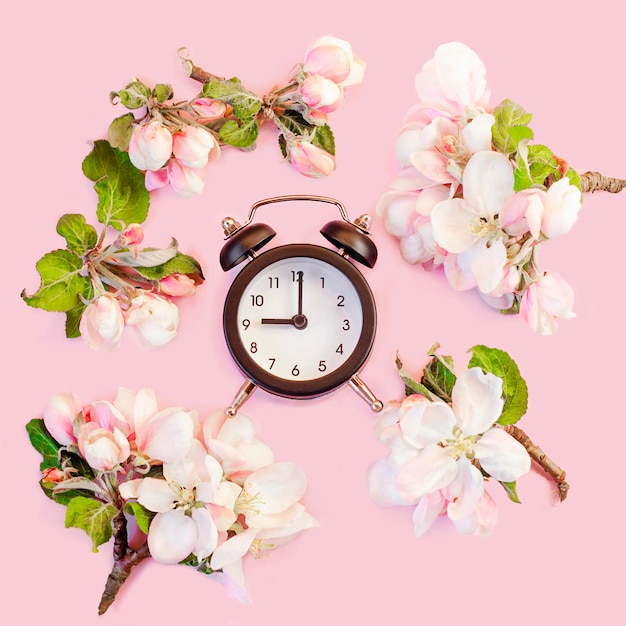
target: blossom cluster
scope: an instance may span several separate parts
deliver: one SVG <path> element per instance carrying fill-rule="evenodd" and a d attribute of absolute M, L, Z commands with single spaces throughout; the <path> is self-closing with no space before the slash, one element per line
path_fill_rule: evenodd
<path fill-rule="evenodd" d="M 229 419 L 223 411 L 216 411 L 202 419 L 195 411 L 180 407 L 159 408 L 153 389 L 145 388 L 135 392 L 121 387 L 114 402 L 100 400 L 84 405 L 75 393 L 60 393 L 51 398 L 44 410 L 42 420 L 34 420 L 28 425 L 34 447 L 47 438 L 46 445 L 58 450 L 58 458 L 44 458 L 42 486 L 54 499 L 67 505 L 69 525 L 83 528 L 91 537 L 96 547 L 111 538 L 111 529 L 102 535 L 82 518 L 97 508 L 99 514 L 112 520 L 120 514 L 136 516 L 138 527 L 147 534 L 146 545 L 155 561 L 166 564 L 182 563 L 214 576 L 239 598 L 246 598 L 241 560 L 248 554 L 258 556 L 281 545 L 317 523 L 300 502 L 306 490 L 306 479 L 302 471 L 292 463 L 276 462 L 272 450 L 257 437 L 254 423 L 243 414 Z"/>
<path fill-rule="evenodd" d="M 279 129 L 279 144 L 285 158 L 302 174 L 309 177 L 327 176 L 336 168 L 334 138 L 328 124 L 328 113 L 336 110 L 343 100 L 344 88 L 361 83 L 366 64 L 355 55 L 349 43 L 336 37 L 324 36 L 315 41 L 306 51 L 305 58 L 286 86 L 274 88 L 271 92 L 261 97 L 247 90 L 237 78 L 225 79 L 216 77 L 195 66 L 187 56 L 182 56 L 183 64 L 191 77 L 203 83 L 202 91 L 189 101 L 174 102 L 171 85 L 158 84 L 153 89 L 135 79 L 123 89 L 110 95 L 115 104 L 118 100 L 127 108 L 138 112 L 137 118 L 132 112 L 116 118 L 109 129 L 109 138 L 113 145 L 128 152 L 132 164 L 145 174 L 145 187 L 151 191 L 169 184 L 177 194 L 184 197 L 201 193 L 205 184 L 209 163 L 219 159 L 221 146 L 228 145 L 249 150 L 254 148 L 261 122 L 270 121 Z"/>
<path fill-rule="evenodd" d="M 418 102 L 409 112 L 395 144 L 395 153 L 402 169 L 378 202 L 377 211 L 383 216 L 387 230 L 399 239 L 401 257 L 409 263 L 422 265 L 426 269 L 442 267 L 451 286 L 457 290 L 476 289 L 488 304 L 507 313 L 521 313 L 534 331 L 549 335 L 556 330 L 558 319 L 573 318 L 573 289 L 560 275 L 539 269 L 536 256 L 541 243 L 569 232 L 578 219 L 582 196 L 579 176 L 566 162 L 555 155 L 546 146 L 530 144 L 534 134 L 528 125 L 532 116 L 510 99 L 492 107 L 483 63 L 476 53 L 460 42 L 441 45 L 415 78 Z"/>
<path fill-rule="evenodd" d="M 447 516 L 462 534 L 491 535 L 497 520 L 497 511 L 494 499 L 484 486 L 491 477 L 503 486 L 512 501 L 518 502 L 516 481 L 530 470 L 532 460 L 527 449 L 532 448 L 538 451 L 536 459 L 544 463 L 548 458 L 515 424 L 527 409 L 527 387 L 514 361 L 503 351 L 483 346 L 474 346 L 468 369 L 456 375 L 451 358 L 437 354 L 436 347 L 419 383 L 410 377 L 398 361 L 397 365 L 406 387 L 406 397 L 400 401 L 394 400 L 386 404 L 374 427 L 375 435 L 389 450 L 388 455 L 372 464 L 368 472 L 367 481 L 372 500 L 384 506 L 399 505 L 414 507 L 413 520 L 415 534 L 420 538 L 439 516 Z M 543 467 L 556 481 L 563 500 L 569 487 L 564 481 L 565 473 L 549 460 L 550 467 Z"/>

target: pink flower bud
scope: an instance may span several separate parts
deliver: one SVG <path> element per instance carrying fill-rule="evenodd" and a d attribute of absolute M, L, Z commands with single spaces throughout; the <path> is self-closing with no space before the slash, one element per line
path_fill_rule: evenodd
<path fill-rule="evenodd" d="M 133 299 L 126 316 L 126 323 L 135 326 L 149 345 L 158 346 L 166 344 L 172 340 L 176 335 L 179 323 L 179 311 L 175 304 L 163 297 L 148 292 Z"/>
<path fill-rule="evenodd" d="M 207 165 L 211 152 L 216 149 L 219 155 L 219 147 L 213 136 L 209 131 L 197 126 L 186 126 L 173 135 L 173 146 L 172 151 L 177 160 L 184 166 L 190 168 L 202 168 Z"/>
<path fill-rule="evenodd" d="M 103 294 L 92 303 L 87 306 L 82 315 L 79 328 L 80 332 L 88 346 L 95 350 L 112 351 L 119 347 L 124 328 L 124 319 L 120 304 L 116 298 L 109 294 Z"/>
<path fill-rule="evenodd" d="M 62 471 L 57 468 L 47 468 L 42 471 L 42 480 L 45 482 L 59 483 L 66 479 L 66 476 L 63 471 Z"/>
<path fill-rule="evenodd" d="M 287 146 L 290 161 L 297 171 L 306 176 L 316 178 L 329 175 L 335 168 L 335 160 L 333 156 L 324 150 L 307 141 L 299 141 Z"/>
<path fill-rule="evenodd" d="M 137 168 L 141 170 L 149 170 L 153 171 L 158 170 L 167 162 L 171 155 L 173 141 L 171 132 L 157 120 L 153 120 L 147 124 L 135 126 L 130 141 L 128 151 L 131 162 Z"/>
<path fill-rule="evenodd" d="M 166 186 L 169 182 L 169 178 L 168 167 L 165 167 L 158 170 L 154 171 L 149 170 L 145 172 L 145 186 L 148 191 L 152 191 Z"/>
<path fill-rule="evenodd" d="M 130 456 L 130 446 L 127 439 L 119 429 L 115 428 L 111 431 L 101 427 L 96 422 L 89 422 L 82 425 L 78 434 L 78 445 L 80 453 L 91 467 L 99 471 L 111 471 Z"/>
<path fill-rule="evenodd" d="M 558 274 L 545 272 L 536 282 L 529 285 L 524 292 L 521 303 L 520 312 L 523 317 L 535 332 L 545 335 L 553 334 L 557 328 L 557 318 L 569 319 L 576 316 L 572 310 L 574 295 L 572 287 Z"/>
<path fill-rule="evenodd" d="M 323 113 L 328 113 L 335 110 L 341 103 L 343 99 L 343 89 L 331 80 L 317 74 L 310 74 L 303 82 L 300 86 L 300 96 L 302 100 L 306 105 Z"/>
<path fill-rule="evenodd" d="M 194 294 L 196 290 L 196 284 L 190 277 L 184 274 L 175 273 L 163 278 L 159 283 L 160 290 L 163 294 L 174 297 L 190 296 Z"/>
<path fill-rule="evenodd" d="M 363 79 L 366 63 L 357 57 L 353 52 L 350 44 L 346 41 L 328 36 L 323 36 L 311 45 L 306 52 L 303 68 L 305 72 L 321 75 L 344 87 L 360 83 Z"/>
<path fill-rule="evenodd" d="M 226 105 L 224 102 L 207 98 L 197 98 L 190 103 L 195 112 L 201 117 L 209 121 L 215 120 L 223 117 L 226 111 Z"/>
<path fill-rule="evenodd" d="M 130 245 L 138 245 L 143 241 L 144 235 L 142 226 L 138 224 L 130 224 L 120 234 L 116 240 L 115 245 L 121 249 Z"/>
<path fill-rule="evenodd" d="M 83 409 L 82 403 L 79 397 L 73 392 L 66 392 L 54 395 L 48 402 L 43 412 L 43 418 L 45 426 L 55 440 L 62 445 L 66 445 L 77 442 L 73 432 L 73 423 L 75 418 Z"/>

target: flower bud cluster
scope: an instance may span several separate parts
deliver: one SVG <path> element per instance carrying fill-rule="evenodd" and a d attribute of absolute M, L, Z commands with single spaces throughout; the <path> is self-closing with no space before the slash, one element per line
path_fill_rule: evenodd
<path fill-rule="evenodd" d="M 378 202 L 377 212 L 384 217 L 386 229 L 399 240 L 401 256 L 409 263 L 422 265 L 426 269 L 442 267 L 451 286 L 457 290 L 477 289 L 487 303 L 505 313 L 522 313 L 534 331 L 548 335 L 556 330 L 558 319 L 572 318 L 573 291 L 560 275 L 539 270 L 536 253 L 544 241 L 568 233 L 578 219 L 582 195 L 566 163 L 554 156 L 554 167 L 559 179 L 532 181 L 528 142 L 533 132 L 522 124 L 518 127 L 528 133 L 512 148 L 502 148 L 495 140 L 496 110 L 490 106 L 484 66 L 477 54 L 461 43 L 449 43 L 439 47 L 417 76 L 415 83 L 419 102 L 410 112 L 396 142 L 396 155 L 402 169 Z M 450 73 L 452 67 L 464 69 Z"/>

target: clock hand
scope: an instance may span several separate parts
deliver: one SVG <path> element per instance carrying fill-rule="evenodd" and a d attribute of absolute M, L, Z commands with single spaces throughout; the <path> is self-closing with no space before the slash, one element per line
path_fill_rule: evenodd
<path fill-rule="evenodd" d="M 279 324 L 294 325 L 294 317 L 290 318 L 262 318 L 261 321 L 262 324 Z"/>
<path fill-rule="evenodd" d="M 303 271 L 298 271 L 298 311 L 297 316 L 303 316 L 302 310 L 303 294 Z"/>

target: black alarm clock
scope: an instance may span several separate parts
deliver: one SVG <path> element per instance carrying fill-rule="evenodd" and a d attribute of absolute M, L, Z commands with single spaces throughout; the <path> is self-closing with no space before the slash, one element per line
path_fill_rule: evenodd
<path fill-rule="evenodd" d="M 237 274 L 226 297 L 223 319 L 225 339 L 230 352 L 246 380 L 226 412 L 232 417 L 257 387 L 277 396 L 294 399 L 315 398 L 348 384 L 378 413 L 383 405 L 358 376 L 372 349 L 376 331 L 376 306 L 372 292 L 366 280 L 349 258 L 371 268 L 377 260 L 377 250 L 368 233 L 369 216 L 365 215 L 352 222 L 339 200 L 320 196 L 298 196 L 290 195 L 259 200 L 251 208 L 247 221 L 242 226 L 231 218 L 225 218 L 222 222 L 227 241 L 220 254 L 220 266 L 226 272 L 248 258 L 250 262 Z M 300 243 L 283 245 L 257 254 L 277 233 L 267 224 L 252 223 L 257 209 L 264 205 L 286 201 L 313 201 L 331 203 L 339 208 L 342 218 L 326 224 L 319 232 L 338 249 Z"/>

